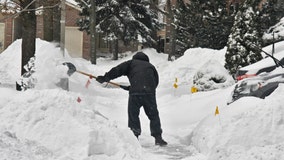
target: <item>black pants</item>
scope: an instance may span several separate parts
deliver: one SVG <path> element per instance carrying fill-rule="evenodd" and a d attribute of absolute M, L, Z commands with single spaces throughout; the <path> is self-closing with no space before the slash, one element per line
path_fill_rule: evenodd
<path fill-rule="evenodd" d="M 133 132 L 138 137 L 141 133 L 141 126 L 139 117 L 140 109 L 143 106 L 145 112 L 147 116 L 150 121 L 150 126 L 151 136 L 156 137 L 156 136 L 160 136 L 162 133 L 161 125 L 160 121 L 159 114 L 157 107 L 156 98 L 155 94 L 147 94 L 143 95 L 129 95 L 128 110 L 128 126 Z"/>

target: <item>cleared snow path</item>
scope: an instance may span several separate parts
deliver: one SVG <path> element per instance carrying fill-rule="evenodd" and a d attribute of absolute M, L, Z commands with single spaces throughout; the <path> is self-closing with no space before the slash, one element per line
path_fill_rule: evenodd
<path fill-rule="evenodd" d="M 145 151 L 150 153 L 160 155 L 163 159 L 174 160 L 179 160 L 183 159 L 192 155 L 192 153 L 189 146 L 188 146 L 181 144 L 168 144 L 167 146 L 163 146 L 163 147 L 153 145 L 153 143 L 147 143 L 145 144 L 141 144 Z"/>

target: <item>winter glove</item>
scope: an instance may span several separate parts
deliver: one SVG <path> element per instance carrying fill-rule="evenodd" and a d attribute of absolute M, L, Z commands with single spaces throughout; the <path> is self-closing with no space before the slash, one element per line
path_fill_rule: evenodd
<path fill-rule="evenodd" d="M 100 84 L 101 83 L 107 82 L 107 78 L 106 80 L 105 76 L 99 76 L 96 78 L 96 82 L 97 80 Z"/>
<path fill-rule="evenodd" d="M 120 85 L 120 89 L 121 88 L 125 90 L 129 91 L 130 87 L 131 86 L 126 86 Z"/>

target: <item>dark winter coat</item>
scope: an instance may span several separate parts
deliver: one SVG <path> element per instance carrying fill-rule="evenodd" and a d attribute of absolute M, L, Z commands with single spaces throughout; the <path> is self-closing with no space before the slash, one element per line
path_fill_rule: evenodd
<path fill-rule="evenodd" d="M 154 66 L 150 63 L 149 64 L 149 59 L 147 55 L 142 52 L 138 52 L 133 56 L 132 60 L 131 60 L 124 62 L 113 68 L 108 72 L 104 75 L 107 80 L 111 80 L 121 76 L 123 75 L 127 76 L 130 82 L 129 94 L 135 95 L 144 94 L 155 94 L 156 87 L 158 86 L 159 81 L 159 77 L 157 71 Z"/>

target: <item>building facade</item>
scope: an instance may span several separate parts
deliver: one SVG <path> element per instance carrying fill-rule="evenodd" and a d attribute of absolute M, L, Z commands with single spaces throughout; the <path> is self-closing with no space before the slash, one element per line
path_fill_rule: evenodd
<path fill-rule="evenodd" d="M 69 54 L 73 57 L 78 57 L 86 59 L 90 59 L 90 39 L 89 35 L 85 32 L 79 31 L 76 22 L 79 17 L 80 8 L 79 8 L 74 4 L 67 1 L 66 3 L 65 32 L 65 47 Z M 20 29 L 19 25 L 17 25 L 18 21 L 17 17 L 13 17 L 13 13 L 1 12 L 0 15 L 0 53 L 10 45 L 14 40 L 21 38 L 18 33 Z M 110 53 L 111 49 L 111 45 L 110 42 L 104 40 L 102 35 L 97 34 L 96 45 L 97 53 L 101 55 L 106 53 Z M 44 35 L 43 28 L 43 16 L 41 13 L 37 13 L 37 38 L 43 39 Z M 121 53 L 127 51 L 138 51 L 138 43 L 132 43 L 126 47 L 121 43 L 119 43 L 119 52 Z"/>

